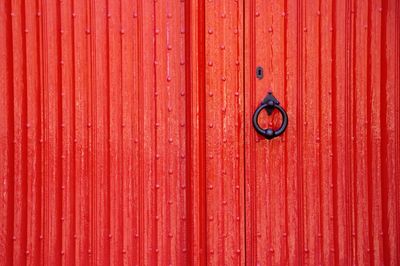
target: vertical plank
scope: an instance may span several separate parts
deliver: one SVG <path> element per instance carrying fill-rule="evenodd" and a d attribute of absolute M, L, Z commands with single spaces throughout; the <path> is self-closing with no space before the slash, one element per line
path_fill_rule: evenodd
<path fill-rule="evenodd" d="M 89 262 L 89 243 L 90 239 L 89 222 L 89 132 L 89 111 L 88 98 L 89 92 L 90 58 L 90 54 L 89 50 L 90 46 L 86 32 L 87 28 L 86 24 L 87 20 L 86 14 L 89 7 L 86 2 L 80 1 L 73 1 L 72 5 L 71 16 L 73 20 L 73 46 L 74 78 L 73 83 L 74 97 L 73 101 L 74 105 L 74 139 L 75 181 L 74 185 L 75 191 L 75 224 L 73 237 L 75 241 L 75 263 L 78 265 L 87 265 Z"/>
<path fill-rule="evenodd" d="M 332 91 L 333 87 L 332 80 L 333 64 L 335 64 L 333 57 L 333 35 L 332 20 L 333 22 L 332 10 L 333 4 L 325 1 L 320 1 L 320 13 L 316 14 L 320 16 L 319 40 L 320 44 L 319 56 L 320 64 L 319 76 L 320 102 L 320 148 L 319 155 L 321 159 L 320 172 L 321 176 L 320 185 L 320 198 L 321 202 L 320 223 L 320 231 L 318 236 L 321 240 L 321 249 L 320 260 L 322 264 L 334 264 L 333 255 L 331 250 L 334 245 L 334 232 L 333 219 L 329 219 L 333 216 L 333 205 L 332 180 L 333 176 L 332 163 L 332 107 Z"/>
<path fill-rule="evenodd" d="M 241 45 L 243 32 L 241 27 L 242 11 L 240 1 L 227 2 L 205 1 L 205 8 L 205 95 L 205 115 L 199 119 L 205 119 L 206 145 L 205 149 L 206 171 L 206 202 L 202 203 L 207 205 L 207 261 L 211 264 L 218 264 L 237 265 L 242 263 L 244 250 L 243 241 L 243 207 L 242 203 L 243 195 L 243 159 L 241 155 L 243 151 L 243 119 L 242 111 L 243 93 L 241 89 L 242 73 L 240 67 Z"/>
<path fill-rule="evenodd" d="M 71 1 L 65 1 L 60 4 L 60 9 L 59 13 L 60 19 L 59 31 L 61 46 L 60 56 L 62 84 L 59 89 L 61 94 L 61 106 L 62 112 L 60 124 L 61 129 L 62 149 L 60 154 L 62 167 L 62 179 L 61 188 L 63 192 L 62 207 L 62 215 L 61 219 L 62 223 L 62 246 L 59 254 L 62 258 L 62 262 L 66 264 L 72 264 L 74 260 L 75 245 L 73 237 L 75 217 L 74 204 L 74 194 L 75 184 L 74 179 L 73 148 L 73 121 L 74 117 L 73 94 L 74 93 L 73 86 L 73 58 L 72 47 L 73 43 L 72 38 L 72 30 Z"/>
<path fill-rule="evenodd" d="M 399 13 L 400 9 L 400 5 L 398 1 L 383 1 L 382 9 L 383 13 L 382 18 L 383 22 L 381 31 L 385 31 L 385 38 L 382 44 L 385 50 L 382 50 L 384 61 L 382 64 L 384 67 L 381 75 L 383 82 L 387 82 L 385 86 L 381 88 L 383 104 L 384 106 L 386 101 L 386 110 L 381 110 L 382 120 L 386 115 L 386 126 L 382 130 L 386 136 L 385 144 L 386 148 L 386 183 L 383 187 L 382 198 L 383 204 L 388 204 L 383 211 L 383 222 L 384 226 L 383 231 L 383 257 L 385 265 L 394 265 L 398 264 L 400 259 L 397 255 L 399 252 L 399 216 L 399 185 L 397 176 L 399 172 L 399 149 L 400 141 L 399 128 L 400 124 L 399 115 L 400 93 L 399 95 L 400 77 L 400 62 L 395 59 L 400 57 L 400 17 Z"/>
<path fill-rule="evenodd" d="M 26 81 L 26 108 L 27 116 L 26 118 L 27 138 L 26 142 L 27 146 L 27 159 L 26 163 L 27 173 L 26 179 L 27 185 L 26 203 L 27 213 L 27 236 L 26 251 L 27 259 L 26 263 L 29 265 L 35 265 L 39 264 L 40 254 L 40 246 L 39 242 L 40 228 L 40 171 L 41 173 L 40 164 L 39 140 L 41 132 L 40 123 L 40 96 L 39 84 L 40 73 L 38 67 L 38 46 L 37 29 L 36 2 L 25 2 L 26 13 L 24 14 L 25 18 L 25 27 L 24 31 L 26 44 L 26 70 L 27 74 Z"/>
<path fill-rule="evenodd" d="M 354 105 L 355 113 L 355 155 L 355 175 L 356 179 L 355 196 L 355 204 L 356 212 L 355 227 L 353 233 L 353 237 L 355 241 L 355 263 L 365 264 L 369 263 L 369 257 L 366 251 L 369 247 L 369 239 L 368 234 L 362 233 L 368 231 L 368 223 L 361 217 L 368 217 L 368 180 L 363 177 L 367 176 L 367 131 L 365 125 L 367 125 L 367 105 L 368 101 L 366 91 L 367 83 L 368 33 L 367 35 L 368 13 L 368 3 L 357 3 L 355 9 L 355 25 L 356 30 L 355 49 L 357 51 L 354 63 L 355 73 L 355 79 L 354 88 L 355 94 L 354 96 L 357 100 Z"/>
<path fill-rule="evenodd" d="M 106 5 L 107 26 L 106 35 L 107 65 L 108 84 L 104 98 L 106 99 L 108 108 L 106 127 L 108 132 L 107 147 L 107 154 L 109 166 L 108 179 L 109 207 L 109 230 L 107 234 L 110 252 L 110 264 L 122 265 L 122 259 L 126 252 L 123 248 L 123 243 L 124 239 L 122 234 L 124 209 L 122 205 L 122 184 L 124 181 L 121 171 L 122 155 L 122 145 L 121 141 L 123 132 L 122 125 L 122 97 L 123 93 L 122 82 L 122 69 L 121 42 L 125 36 L 125 30 L 121 24 L 121 9 L 120 2 L 113 3 L 108 1 Z"/>
<path fill-rule="evenodd" d="M 0 172 L 1 178 L 0 199 L 1 203 L 0 212 L 0 260 L 6 265 L 13 265 L 13 251 L 14 195 L 14 108 L 13 103 L 14 99 L 13 88 L 13 52 L 11 2 L 3 2 L 0 7 L 0 40 L 1 38 L 0 48 L 1 58 L 5 58 L 0 63 L 1 94 L 5 96 L 1 98 L 0 106 L 1 110 L 0 119 L 2 126 L 0 134 L 2 136 L 0 146 L 2 147 L 0 155 Z"/>
<path fill-rule="evenodd" d="M 372 227 L 370 231 L 372 243 L 369 251 L 371 254 L 371 261 L 375 264 L 383 264 L 382 244 L 383 244 L 381 236 L 382 230 L 382 190 L 382 179 L 386 178 L 382 173 L 384 154 L 382 147 L 382 123 L 382 119 L 385 119 L 381 114 L 380 110 L 387 107 L 380 106 L 382 102 L 381 95 L 382 86 L 381 79 L 381 68 L 387 67 L 382 64 L 382 49 L 385 49 L 381 46 L 382 30 L 381 24 L 382 4 L 380 1 L 372 1 L 370 8 L 370 18 L 371 23 L 369 29 L 371 32 L 370 46 L 371 44 L 371 64 L 370 81 L 371 87 L 369 103 L 370 105 L 370 125 L 369 123 L 371 138 L 371 181 L 370 179 L 371 190 L 369 195 L 371 198 L 371 205 Z"/>

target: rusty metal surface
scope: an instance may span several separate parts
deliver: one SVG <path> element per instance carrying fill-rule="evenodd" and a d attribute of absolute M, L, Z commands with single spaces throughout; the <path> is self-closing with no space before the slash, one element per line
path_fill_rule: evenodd
<path fill-rule="evenodd" d="M 0 208 L 0 265 L 317 265 L 398 265 L 400 261 L 400 133 L 400 3 L 394 0 L 368 1 L 344 0 L 338 1 L 184 0 L 130 1 L 90 0 L 34 1 L 15 0 L 0 2 Z M 256 135 L 251 123 L 252 114 L 270 87 L 288 113 L 290 126 L 281 137 L 268 141 Z M 255 74 L 256 66 L 264 67 L 264 77 L 260 81 Z"/>

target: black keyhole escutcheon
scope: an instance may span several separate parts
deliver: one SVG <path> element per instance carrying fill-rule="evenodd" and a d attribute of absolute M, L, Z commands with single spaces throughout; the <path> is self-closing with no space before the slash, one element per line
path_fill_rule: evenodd
<path fill-rule="evenodd" d="M 260 66 L 259 65 L 256 69 L 256 77 L 261 80 L 263 77 L 263 68 Z"/>

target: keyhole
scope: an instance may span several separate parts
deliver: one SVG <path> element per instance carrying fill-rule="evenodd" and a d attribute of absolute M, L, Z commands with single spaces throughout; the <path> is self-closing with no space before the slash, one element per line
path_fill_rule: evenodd
<path fill-rule="evenodd" d="M 256 69 L 256 76 L 258 79 L 262 79 L 263 77 L 263 68 L 260 66 L 259 65 Z"/>

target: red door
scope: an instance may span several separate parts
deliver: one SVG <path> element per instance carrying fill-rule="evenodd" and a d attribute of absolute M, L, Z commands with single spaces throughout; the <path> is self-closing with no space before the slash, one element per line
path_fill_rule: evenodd
<path fill-rule="evenodd" d="M 0 265 L 398 265 L 400 250 L 400 109 L 400 4 L 396 0 L 287 1 L 235 0 L 129 1 L 91 0 L 33 1 L 15 0 L 0 2 L 0 118 Z M 278 136 L 268 139 L 255 131 L 252 116 L 270 90 L 279 102 L 271 115 L 262 109 L 257 121 L 263 129 L 271 128 L 277 132 L 287 113 L 287 128 Z"/>

